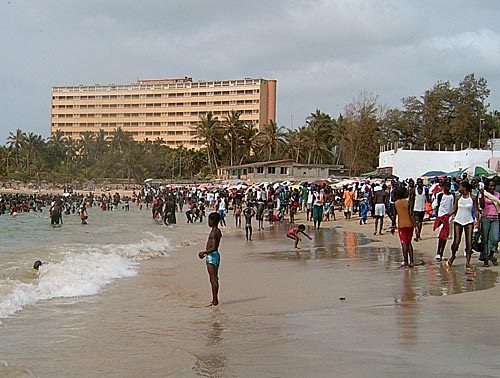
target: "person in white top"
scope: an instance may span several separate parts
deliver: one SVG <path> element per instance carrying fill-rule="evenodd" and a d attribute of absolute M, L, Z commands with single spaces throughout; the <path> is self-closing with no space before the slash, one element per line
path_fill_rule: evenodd
<path fill-rule="evenodd" d="M 314 194 L 314 190 L 312 185 L 308 190 L 308 193 L 306 205 L 306 217 L 307 221 L 308 221 L 313 218 L 313 204 L 315 199 Z"/>
<path fill-rule="evenodd" d="M 436 195 L 433 204 L 433 208 L 436 214 L 436 217 L 434 225 L 434 230 L 440 227 L 437 250 L 435 260 L 437 261 L 441 261 L 443 257 L 445 247 L 450 234 L 450 218 L 454 205 L 454 195 L 450 193 L 451 183 L 446 181 L 443 186 L 443 191 Z"/>
<path fill-rule="evenodd" d="M 414 190 L 413 201 L 413 207 L 412 211 L 415 222 L 415 240 L 417 243 L 421 239 L 421 235 L 422 225 L 425 214 L 425 206 L 428 199 L 428 193 L 426 189 L 423 185 L 423 181 L 420 177 L 417 181 L 416 186 Z"/>
<path fill-rule="evenodd" d="M 476 197 L 471 194 L 472 188 L 471 184 L 466 181 L 460 183 L 459 190 L 461 195 L 455 203 L 453 210 L 451 214 L 455 214 L 454 225 L 454 240 L 451 247 L 452 255 L 450 259 L 448 260 L 447 265 L 451 267 L 455 259 L 457 251 L 461 242 L 462 232 L 465 231 L 466 255 L 466 270 L 472 270 L 472 267 L 470 263 L 472 252 L 472 236 L 475 222 L 478 226 L 478 219 L 474 220 L 474 214 L 479 215 Z"/>

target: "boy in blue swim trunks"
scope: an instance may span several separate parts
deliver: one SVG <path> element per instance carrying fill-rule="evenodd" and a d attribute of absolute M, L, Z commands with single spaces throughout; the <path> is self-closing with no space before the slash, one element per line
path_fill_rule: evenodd
<path fill-rule="evenodd" d="M 209 234 L 206 246 L 206 250 L 199 252 L 198 257 L 201 259 L 205 258 L 206 265 L 210 280 L 212 295 L 212 301 L 209 306 L 216 306 L 219 304 L 218 299 L 219 282 L 218 275 L 218 271 L 220 264 L 220 254 L 218 251 L 222 234 L 218 226 L 221 218 L 219 214 L 215 212 L 208 215 L 208 223 L 211 228 L 210 234 Z"/>

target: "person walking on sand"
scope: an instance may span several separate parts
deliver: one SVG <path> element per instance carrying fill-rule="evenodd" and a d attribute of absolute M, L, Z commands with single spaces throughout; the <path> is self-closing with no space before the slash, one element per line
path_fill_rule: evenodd
<path fill-rule="evenodd" d="M 415 225 L 410 213 L 410 208 L 408 200 L 408 191 L 405 186 L 401 186 L 396 189 L 394 196 L 395 201 L 394 208 L 394 215 L 392 219 L 391 233 L 394 234 L 396 225 L 396 220 L 397 218 L 398 233 L 402 248 L 403 258 L 403 267 L 414 267 L 414 262 L 412 240 L 414 227 Z"/>
<path fill-rule="evenodd" d="M 243 215 L 245 219 L 245 228 L 246 240 L 248 241 L 252 241 L 252 219 L 253 217 L 256 213 L 251 204 L 247 202 L 247 207 L 243 210 Z"/>
<path fill-rule="evenodd" d="M 426 202 L 430 199 L 426 188 L 424 188 L 422 178 L 417 178 L 416 188 L 412 189 L 413 193 L 412 198 L 412 212 L 416 227 L 415 228 L 415 241 L 417 242 L 421 240 L 421 234 L 423 219 L 424 219 Z"/>
<path fill-rule="evenodd" d="M 384 217 L 386 213 L 386 208 L 388 201 L 388 194 L 386 190 L 387 188 L 385 184 L 382 187 L 378 186 L 374 188 L 374 192 L 372 198 L 373 203 L 374 207 L 374 212 L 375 224 L 374 235 L 376 235 L 378 226 L 379 226 L 379 234 L 382 235 L 383 223 Z"/>
<path fill-rule="evenodd" d="M 455 199 L 454 195 L 450 192 L 451 186 L 450 182 L 445 182 L 443 186 L 443 191 L 436 196 L 433 211 L 436 215 L 433 229 L 435 230 L 439 227 L 441 227 L 438 238 L 438 245 L 435 260 L 438 261 L 442 261 L 445 247 L 450 234 L 450 217 L 453 210 Z"/>
<path fill-rule="evenodd" d="M 294 240 L 295 241 L 295 245 L 294 246 L 295 250 L 301 250 L 298 246 L 299 241 L 301 241 L 301 238 L 297 234 L 301 233 L 311 240 L 312 240 L 310 236 L 305 233 L 305 226 L 306 225 L 302 224 L 295 228 L 289 229 L 287 233 L 287 237 Z"/>
<path fill-rule="evenodd" d="M 472 195 L 472 185 L 466 181 L 461 181 L 459 188 L 460 196 L 454 205 L 451 215 L 455 215 L 454 222 L 454 239 L 451 248 L 452 256 L 447 262 L 447 266 L 451 267 L 456 257 L 456 253 L 460 244 L 463 231 L 465 234 L 466 270 L 472 270 L 472 267 L 470 263 L 472 252 L 472 237 L 474 225 L 478 226 L 479 224 L 477 217 L 475 221 L 473 214 L 479 215 L 476 197 Z"/>
<path fill-rule="evenodd" d="M 344 215 L 346 220 L 349 220 L 353 211 L 354 199 L 355 193 L 354 195 L 353 188 L 350 186 L 345 189 L 343 194 L 344 204 Z"/>
<path fill-rule="evenodd" d="M 218 299 L 219 283 L 218 271 L 220 266 L 220 256 L 219 247 L 222 234 L 218 226 L 221 218 L 219 214 L 215 212 L 208 215 L 208 224 L 211 229 L 208 238 L 205 250 L 198 253 L 198 257 L 201 259 L 205 258 L 206 265 L 209 276 L 211 287 L 212 297 L 212 301 L 208 306 L 217 306 L 219 303 Z"/>
<path fill-rule="evenodd" d="M 496 185 L 494 180 L 489 180 L 487 183 L 486 188 L 480 190 L 479 203 L 481 210 L 481 236 L 483 243 L 483 250 L 478 260 L 483 261 L 484 266 L 489 266 L 490 261 L 494 266 L 498 265 L 497 259 L 494 255 L 497 251 L 497 247 L 499 239 L 499 223 L 500 193 L 496 192 L 495 189 Z"/>

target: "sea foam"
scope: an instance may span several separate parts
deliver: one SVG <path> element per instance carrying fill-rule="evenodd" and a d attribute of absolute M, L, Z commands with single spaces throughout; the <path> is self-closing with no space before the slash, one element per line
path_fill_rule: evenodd
<path fill-rule="evenodd" d="M 14 280 L 7 280 L 1 283 L 3 287 L 3 291 L 8 293 L 0 301 L 0 318 L 8 318 L 25 307 L 41 301 L 53 298 L 86 296 L 97 294 L 103 286 L 118 278 L 136 276 L 136 268 L 140 261 L 146 260 L 154 257 L 165 256 L 170 249 L 170 243 L 166 237 L 150 234 L 151 239 L 134 244 L 122 245 L 113 244 L 109 245 L 74 245 L 61 247 L 59 251 L 52 255 L 56 261 L 46 263 L 40 267 L 38 279 L 29 284 Z"/>

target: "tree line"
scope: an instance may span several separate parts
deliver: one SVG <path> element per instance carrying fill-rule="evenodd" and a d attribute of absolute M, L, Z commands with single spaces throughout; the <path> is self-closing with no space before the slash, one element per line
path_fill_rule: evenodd
<path fill-rule="evenodd" d="M 26 133 L 19 129 L 10 133 L 4 146 L 0 146 L 0 179 L 60 183 L 125 179 L 129 182 L 140 182 L 149 177 L 175 181 L 181 179 L 202 179 L 214 177 L 219 167 L 237 165 L 258 161 L 292 159 L 297 163 L 343 165 L 356 175 L 376 169 L 381 144 L 396 143 L 401 147 L 419 149 L 448 149 L 472 146 L 483 148 L 488 140 L 500 131 L 500 111 L 492 110 L 487 100 L 490 94 L 486 79 L 469 74 L 454 88 L 450 82 L 438 82 L 422 95 L 402 98 L 402 108 L 391 108 L 381 105 L 377 96 L 364 93 L 345 106 L 344 113 L 335 118 L 317 108 L 298 129 L 288 129 L 271 121 L 256 129 L 254 125 L 241 119 L 241 113 L 234 110 L 220 120 L 210 112 L 202 116 L 194 128 L 195 136 L 204 146 L 200 151 L 183 147 L 171 148 L 160 138 L 135 143 L 131 134 L 118 127 L 109 138 L 103 130 L 96 133 L 86 132 L 76 141 L 57 130 L 47 140 L 32 132 Z"/>

